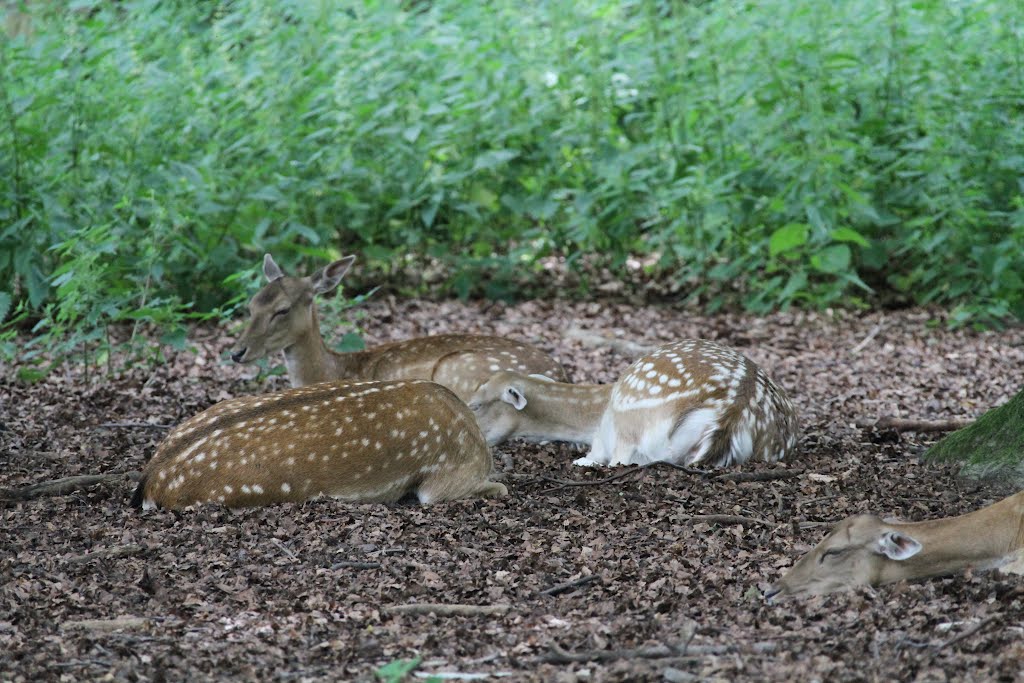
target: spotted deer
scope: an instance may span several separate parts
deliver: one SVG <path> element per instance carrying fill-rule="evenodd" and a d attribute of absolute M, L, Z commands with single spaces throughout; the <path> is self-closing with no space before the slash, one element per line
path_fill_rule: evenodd
<path fill-rule="evenodd" d="M 336 261 L 307 277 L 291 277 L 284 274 L 269 253 L 264 256 L 263 271 L 268 282 L 252 299 L 249 306 L 251 319 L 231 355 L 236 362 L 252 362 L 278 351 L 283 352 L 291 384 L 298 387 L 318 382 L 343 379 L 389 380 L 394 379 L 428 379 L 446 386 L 465 401 L 492 373 L 504 370 L 543 374 L 554 379 L 565 380 L 566 374 L 560 364 L 544 352 L 526 343 L 503 337 L 463 334 L 447 334 L 409 339 L 355 352 L 339 353 L 328 349 L 321 334 L 314 297 L 334 291 L 356 257 L 349 256 Z"/>
<path fill-rule="evenodd" d="M 684 340 L 665 345 L 635 361 L 613 385 L 576 385 L 550 381 L 546 378 L 507 372 L 495 374 L 468 401 L 491 445 L 517 436 L 535 440 L 566 440 L 592 445 L 589 454 L 574 463 L 585 466 L 640 464 L 663 461 L 691 464 L 706 462 L 719 466 L 737 465 L 755 457 L 771 463 L 785 458 L 797 445 L 797 413 L 784 392 L 754 363 L 734 350 L 710 341 Z"/>
<path fill-rule="evenodd" d="M 196 503 L 213 502 L 232 507 L 258 506 L 284 502 L 300 502 L 324 495 L 350 502 L 392 502 L 412 493 L 424 504 L 467 497 L 499 497 L 508 494 L 505 485 L 488 480 L 493 465 L 490 451 L 469 409 L 449 390 L 431 381 L 401 381 L 331 382 L 264 395 L 241 397 L 220 402 L 179 425 L 168 435 L 146 467 L 132 503 L 145 508 L 160 507 L 179 509 Z"/>
<path fill-rule="evenodd" d="M 852 516 L 842 521 L 814 548 L 806 554 L 778 581 L 765 591 L 766 599 L 802 595 L 822 595 L 861 586 L 878 586 L 903 580 L 920 579 L 952 574 L 971 568 L 978 570 L 999 569 L 1007 573 L 1024 574 L 1024 492 L 1020 492 L 991 505 L 961 516 L 918 522 L 900 522 L 866 514 Z"/>

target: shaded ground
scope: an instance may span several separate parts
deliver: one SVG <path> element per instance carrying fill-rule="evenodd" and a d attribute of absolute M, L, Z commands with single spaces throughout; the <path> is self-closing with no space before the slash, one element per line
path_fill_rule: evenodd
<path fill-rule="evenodd" d="M 756 591 L 821 537 L 832 521 L 866 510 L 916 519 L 954 514 L 981 507 L 1009 492 L 1006 484 L 959 481 L 954 466 L 922 464 L 923 436 L 857 428 L 855 420 L 883 416 L 930 418 L 973 417 L 1011 397 L 1024 382 L 1024 329 L 982 334 L 931 327 L 927 312 L 832 317 L 798 313 L 759 318 L 730 315 L 701 318 L 666 309 L 603 304 L 526 303 L 518 305 L 373 302 L 364 323 L 370 343 L 445 331 L 494 332 L 536 342 L 562 360 L 577 381 L 612 381 L 631 358 L 607 348 L 588 348 L 562 337 L 569 325 L 646 342 L 701 335 L 733 345 L 764 366 L 790 393 L 803 415 L 802 453 L 787 466 L 807 472 L 791 479 L 746 483 L 711 481 L 666 468 L 635 472 L 599 486 L 562 487 L 542 477 L 596 481 L 611 473 L 575 470 L 572 446 L 514 444 L 500 449 L 511 461 L 508 500 L 448 503 L 425 508 L 348 505 L 329 500 L 237 512 L 211 506 L 183 513 L 133 511 L 127 507 L 130 482 L 20 503 L 0 504 L 0 680 L 198 680 L 231 678 L 285 680 L 372 680 L 375 668 L 397 659 L 423 657 L 419 672 L 510 672 L 506 680 L 565 681 L 672 680 L 1024 680 L 1024 579 L 993 574 L 949 578 L 767 606 Z M 11 367 L 0 374 L 0 488 L 77 474 L 139 470 L 165 432 L 160 429 L 97 426 L 109 422 L 172 424 L 226 397 L 285 386 L 283 377 L 253 380 L 254 368 L 221 364 L 217 357 L 229 339 L 213 329 L 200 333 L 196 353 L 181 353 L 153 373 L 139 367 L 108 380 L 73 369 L 32 386 L 15 384 Z M 411 601 L 510 606 L 504 616 L 391 615 L 386 608 Z M 691 649 L 671 658 L 617 658 L 600 652 L 688 642 Z M 747 527 L 710 525 L 687 517 L 712 512 L 752 517 Z M 553 646 L 584 653 L 591 662 L 549 662 Z M 92 621 L 126 617 L 119 632 Z M 543 591 L 578 578 L 582 582 L 562 591 Z"/>

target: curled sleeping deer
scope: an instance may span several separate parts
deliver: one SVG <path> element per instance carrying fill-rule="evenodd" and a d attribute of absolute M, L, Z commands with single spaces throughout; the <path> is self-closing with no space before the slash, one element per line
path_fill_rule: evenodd
<path fill-rule="evenodd" d="M 712 341 L 685 340 L 665 345 L 638 360 L 612 385 L 572 385 L 520 373 L 500 372 L 491 377 L 468 402 L 491 445 L 516 437 L 538 440 L 560 440 L 591 444 L 590 453 L 574 463 L 583 466 L 638 464 L 666 461 L 689 464 L 708 462 L 718 466 L 736 465 L 755 457 L 772 463 L 786 457 L 795 447 L 798 427 L 795 410 L 785 393 L 757 365 L 739 353 Z"/>
<path fill-rule="evenodd" d="M 778 581 L 765 591 L 765 598 L 802 595 L 822 595 L 859 586 L 877 586 L 908 579 L 919 579 L 952 574 L 969 568 L 985 570 L 998 568 L 1007 573 L 1024 574 L 1024 492 L 1019 492 L 992 505 L 961 516 L 911 523 L 886 520 L 867 514 L 852 516 L 842 521 L 814 548 L 805 555 Z"/>
<path fill-rule="evenodd" d="M 508 494 L 505 485 L 487 480 L 493 467 L 490 451 L 469 409 L 449 390 L 429 381 L 333 382 L 259 396 L 241 397 L 220 402 L 173 429 L 146 466 L 133 501 L 134 506 L 180 508 L 205 501 L 240 507 L 304 501 L 321 495 L 354 502 L 393 502 L 413 493 L 423 504 L 468 497 L 499 497 Z"/>
<path fill-rule="evenodd" d="M 528 344 L 503 337 L 462 334 L 449 334 L 416 338 L 387 344 L 362 351 L 339 353 L 328 349 L 322 338 L 314 297 L 334 291 L 356 257 L 349 256 L 334 262 L 307 277 L 287 277 L 267 253 L 264 258 L 263 271 L 268 282 L 250 301 L 250 322 L 230 356 L 237 362 L 251 362 L 282 350 L 292 387 L 299 387 L 319 382 L 343 379 L 389 380 L 394 379 L 428 379 L 446 386 L 465 401 L 494 372 L 506 370 L 540 374 L 559 380 L 567 379 L 564 370 L 559 363 L 542 351 Z"/>

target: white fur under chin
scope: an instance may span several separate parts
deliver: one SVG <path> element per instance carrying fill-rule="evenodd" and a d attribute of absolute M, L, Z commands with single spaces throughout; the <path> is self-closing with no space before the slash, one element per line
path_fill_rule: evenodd
<path fill-rule="evenodd" d="M 639 443 L 633 444 L 625 443 L 620 440 L 615 425 L 614 409 L 610 408 L 603 415 L 591 449 L 587 456 L 574 461 L 574 465 L 594 467 L 608 465 L 614 466 L 635 464 L 642 465 L 662 461 L 687 464 L 699 463 L 706 455 L 719 424 L 720 411 L 715 408 L 703 408 L 692 411 L 673 432 L 673 420 L 659 419 L 645 426 Z M 731 455 L 747 450 L 748 454 L 752 447 L 752 438 L 748 432 L 741 435 L 733 435 Z M 634 413 L 632 417 L 639 417 Z"/>

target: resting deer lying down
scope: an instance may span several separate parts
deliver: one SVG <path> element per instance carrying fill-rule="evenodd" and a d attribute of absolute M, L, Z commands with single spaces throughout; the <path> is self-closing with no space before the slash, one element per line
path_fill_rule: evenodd
<path fill-rule="evenodd" d="M 889 521 L 867 514 L 852 516 L 839 523 L 819 544 L 800 559 L 780 580 L 765 591 L 765 598 L 800 595 L 822 595 L 859 586 L 877 586 L 907 579 L 918 579 L 951 574 L 970 568 L 981 570 L 998 568 L 1007 573 L 1024 574 L 1024 492 L 1020 492 L 987 507 L 961 516 L 913 523 Z"/>
<path fill-rule="evenodd" d="M 537 440 L 560 440 L 591 444 L 590 454 L 574 462 L 578 465 L 619 465 L 669 461 L 689 464 L 708 462 L 720 466 L 742 463 L 753 457 L 772 462 L 782 459 L 796 446 L 797 422 L 795 410 L 783 391 L 754 363 L 737 352 L 711 341 L 685 340 L 665 345 L 634 362 L 613 385 L 576 385 L 550 381 L 542 377 L 505 372 L 492 376 L 469 401 L 490 445 L 515 437 Z"/>
<path fill-rule="evenodd" d="M 490 451 L 469 409 L 451 391 L 432 381 L 332 382 L 265 395 L 236 398 L 218 403 L 173 429 L 145 468 L 133 501 L 134 506 L 180 508 L 203 502 L 217 502 L 232 507 L 256 506 L 328 496 L 352 502 L 392 502 L 414 493 L 423 504 L 466 497 L 498 497 L 508 494 L 505 485 L 487 480 L 493 465 Z"/>
<path fill-rule="evenodd" d="M 319 382 L 344 379 L 428 379 L 446 386 L 465 401 L 495 371 L 508 370 L 542 374 L 558 380 L 567 379 L 564 370 L 559 363 L 542 351 L 528 344 L 503 337 L 462 334 L 449 334 L 416 338 L 387 344 L 362 351 L 338 353 L 328 349 L 322 338 L 314 297 L 335 290 L 355 259 L 352 255 L 336 261 L 307 277 L 286 277 L 269 253 L 264 256 L 263 272 L 268 282 L 252 299 L 249 306 L 251 319 L 231 355 L 236 362 L 252 362 L 282 350 L 292 387 L 298 387 Z"/>

